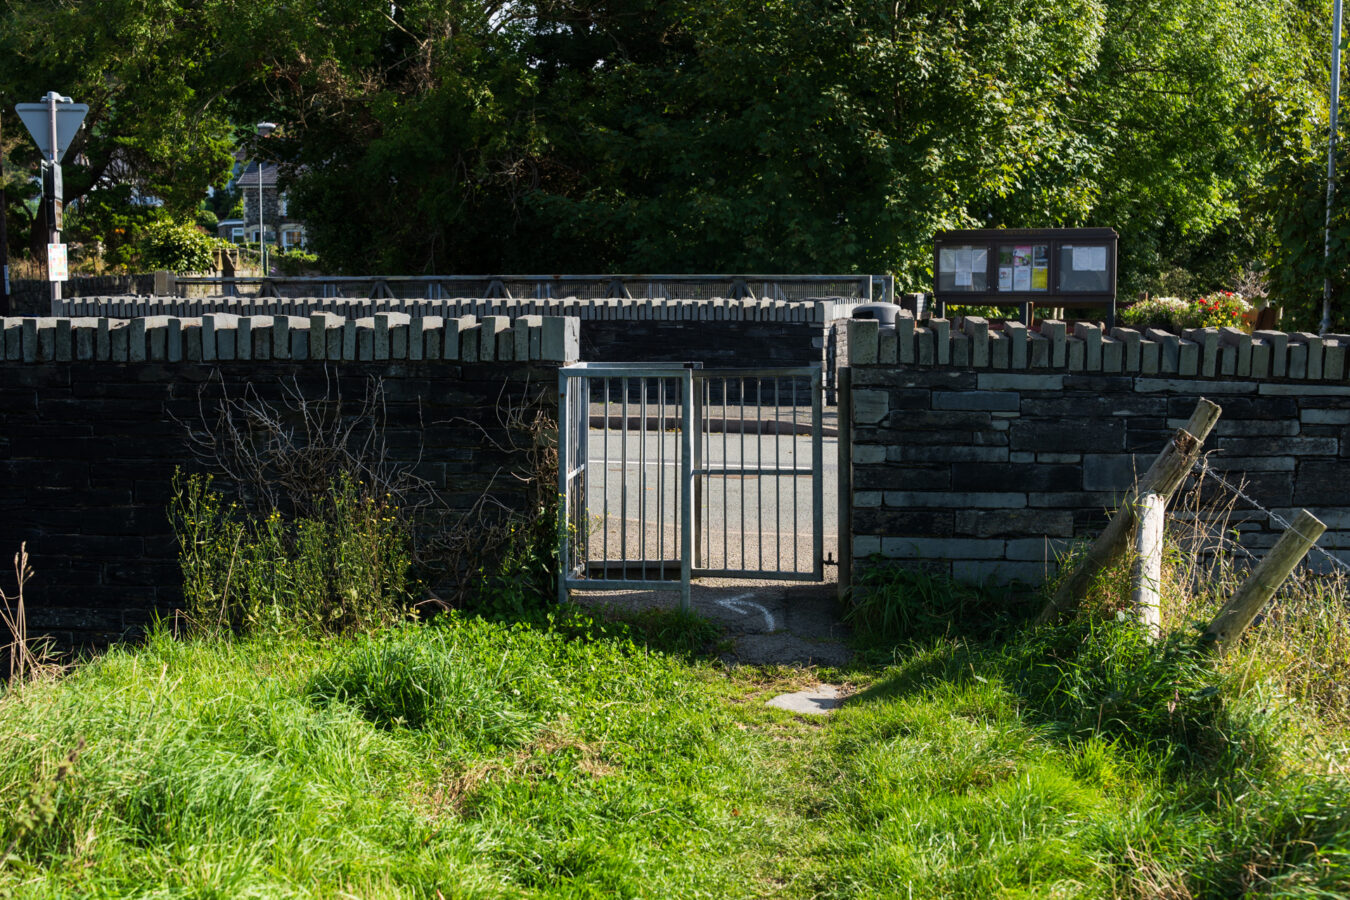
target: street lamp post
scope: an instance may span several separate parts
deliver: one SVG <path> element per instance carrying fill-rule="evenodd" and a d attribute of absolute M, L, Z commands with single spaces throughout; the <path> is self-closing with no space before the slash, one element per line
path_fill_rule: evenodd
<path fill-rule="evenodd" d="M 258 162 L 258 206 L 259 228 L 260 262 L 263 277 L 267 277 L 268 273 L 264 223 L 263 188 L 263 163 L 260 156 Z M 273 122 L 261 122 L 256 125 L 256 131 L 260 138 L 264 138 L 271 134 L 277 127 Z"/>
<path fill-rule="evenodd" d="M 1342 16 L 1342 0 L 1334 0 L 1332 32 L 1332 54 L 1331 67 L 1328 166 L 1326 202 L 1326 218 L 1324 242 L 1324 263 L 1328 268 L 1324 278 L 1323 309 L 1320 331 L 1324 334 L 1332 329 L 1331 302 L 1330 253 L 1332 206 L 1335 182 L 1335 154 L 1337 139 L 1337 126 L 1340 70 Z"/>

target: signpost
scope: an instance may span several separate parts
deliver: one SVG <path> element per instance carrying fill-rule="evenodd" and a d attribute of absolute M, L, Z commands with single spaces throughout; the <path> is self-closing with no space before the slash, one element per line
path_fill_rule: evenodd
<path fill-rule="evenodd" d="M 15 109 L 37 144 L 44 158 L 42 166 L 43 202 L 49 232 L 48 263 L 48 279 L 51 283 L 51 299 L 56 302 L 61 296 L 60 282 L 66 279 L 66 253 L 60 234 L 63 224 L 63 190 L 61 160 L 80 128 L 89 109 L 86 104 L 78 104 L 54 92 L 49 92 L 40 103 L 17 103 Z"/>

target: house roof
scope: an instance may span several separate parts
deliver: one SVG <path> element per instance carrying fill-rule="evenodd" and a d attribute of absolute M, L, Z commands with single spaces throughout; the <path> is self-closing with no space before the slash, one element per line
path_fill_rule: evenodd
<path fill-rule="evenodd" d="M 259 172 L 260 164 L 256 162 L 249 162 L 235 183 L 240 188 L 252 187 L 256 189 L 259 183 Z M 279 166 L 275 163 L 263 162 L 261 166 L 262 186 L 266 188 L 276 186 Z"/>

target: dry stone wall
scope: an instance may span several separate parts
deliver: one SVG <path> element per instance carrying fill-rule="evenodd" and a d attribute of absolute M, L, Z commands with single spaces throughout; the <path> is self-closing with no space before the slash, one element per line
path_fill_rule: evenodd
<path fill-rule="evenodd" d="M 848 515 L 855 568 L 883 559 L 936 569 L 969 581 L 1038 583 L 1054 570 L 1054 560 L 1072 540 L 1095 535 L 1132 483 L 1204 396 L 1223 406 L 1223 415 L 1206 444 L 1209 467 L 1255 502 L 1239 499 L 1231 518 L 1245 547 L 1257 553 L 1272 545 L 1282 527 L 1256 504 L 1286 519 L 1305 506 L 1330 526 L 1319 546 L 1350 562 L 1350 384 L 1346 378 L 1348 337 L 1201 329 L 1182 336 L 1045 321 L 1036 331 L 1013 323 L 996 332 L 983 319 L 966 319 L 958 332 L 949 321 L 902 318 L 896 330 L 880 329 L 874 321 L 848 323 L 852 387 L 852 508 Z M 1226 491 L 1209 479 L 1202 490 L 1216 498 Z"/>
<path fill-rule="evenodd" d="M 63 646 L 95 645 L 136 635 L 155 613 L 168 613 L 181 598 L 176 548 L 166 512 L 174 469 L 201 467 L 186 441 L 186 429 L 212 416 L 221 399 L 250 392 L 278 406 L 285 388 L 309 398 L 340 397 L 356 410 L 373 381 L 381 384 L 385 442 L 392 459 L 428 479 L 451 508 L 466 511 L 486 492 L 505 507 L 523 510 L 527 495 L 513 476 L 524 464 L 520 454 L 508 451 L 500 411 L 507 404 L 530 404 L 556 416 L 557 367 L 578 358 L 577 320 L 532 316 L 440 319 L 384 314 L 352 320 L 319 314 L 310 318 L 214 315 L 188 319 L 164 316 L 131 319 L 0 319 L 0 552 L 7 558 L 25 541 L 37 573 L 26 594 L 30 632 L 53 635 Z"/>

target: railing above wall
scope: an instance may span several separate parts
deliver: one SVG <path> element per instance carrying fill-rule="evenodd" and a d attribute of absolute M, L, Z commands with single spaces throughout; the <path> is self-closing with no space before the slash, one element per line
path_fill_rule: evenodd
<path fill-rule="evenodd" d="M 827 296 L 856 297 L 862 300 L 891 302 L 894 295 L 893 275 L 747 275 L 697 274 L 683 275 L 631 274 L 625 275 L 483 275 L 393 276 L 215 277 L 171 277 L 166 292 L 182 297 L 216 294 L 228 296 L 441 299 L 464 297 L 519 299 L 547 299 L 555 297 L 645 299 L 705 299 L 720 298 L 793 301 Z"/>

